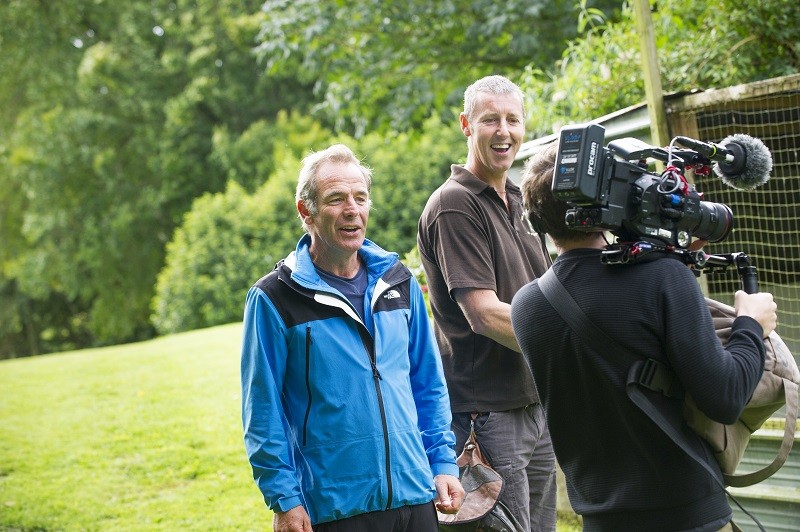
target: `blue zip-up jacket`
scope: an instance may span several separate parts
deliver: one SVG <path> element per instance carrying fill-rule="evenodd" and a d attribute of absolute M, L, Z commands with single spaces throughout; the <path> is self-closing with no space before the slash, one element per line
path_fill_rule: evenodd
<path fill-rule="evenodd" d="M 241 368 L 244 439 L 256 483 L 272 511 L 286 511 L 302 503 L 314 525 L 363 513 L 429 502 L 435 498 L 434 476 L 442 473 L 457 476 L 449 400 L 439 354 L 432 333 L 421 289 L 409 270 L 392 254 L 366 239 L 358 254 L 367 266 L 368 282 L 362 321 L 346 297 L 319 278 L 309 254 L 310 237 L 306 234 L 298 244 L 298 248 L 248 291 L 245 309 Z"/>

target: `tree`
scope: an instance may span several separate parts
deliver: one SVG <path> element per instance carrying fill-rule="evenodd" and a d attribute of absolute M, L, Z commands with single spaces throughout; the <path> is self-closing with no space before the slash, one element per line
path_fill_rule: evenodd
<path fill-rule="evenodd" d="M 549 65 L 560 55 L 568 39 L 576 35 L 575 10 L 571 3 L 557 0 L 510 0 L 500 3 L 487 0 L 448 0 L 444 1 L 412 0 L 393 2 L 377 0 L 268 0 L 264 4 L 265 18 L 261 27 L 259 51 L 269 73 L 292 72 L 300 79 L 316 83 L 316 114 L 338 131 L 348 131 L 358 137 L 370 131 L 406 130 L 419 127 L 427 117 L 435 115 L 448 122 L 455 118 L 464 88 L 480 76 L 497 73 L 515 76 L 528 64 Z M 601 0 L 588 3 L 611 9 L 617 2 Z"/>
<path fill-rule="evenodd" d="M 76 309 L 60 294 L 42 294 L 36 299 L 22 291 L 12 272 L 14 260 L 27 249 L 28 244 L 24 235 L 26 221 L 25 214 L 31 202 L 26 183 L 28 174 L 25 168 L 33 151 L 32 147 L 18 143 L 20 135 L 15 126 L 22 117 L 47 108 L 53 99 L 70 99 L 74 93 L 75 73 L 81 57 L 80 51 L 70 43 L 81 36 L 79 21 L 84 15 L 75 3 L 33 3 L 22 0 L 9 0 L 0 7 L 0 83 L 0 243 L 0 289 L 2 305 L 0 309 L 0 358 L 28 353 L 37 354 L 62 341 L 74 346 L 79 337 L 71 326 L 70 313 Z"/>
<path fill-rule="evenodd" d="M 253 121 L 273 119 L 284 106 L 302 107 L 310 88 L 281 76 L 266 77 L 251 49 L 259 26 L 258 1 L 179 1 L 160 5 L 149 2 L 116 3 L 100 0 L 96 2 L 12 2 L 3 6 L 3 52 L 0 64 L 19 77 L 20 88 L 2 78 L 2 101 L 18 103 L 11 112 L 4 105 L 0 125 L 6 133 L 0 146 L 1 217 L 0 287 L 20 316 L 49 302 L 51 311 L 0 326 L 1 342 L 1 356 L 17 356 L 38 351 L 128 341 L 151 336 L 150 307 L 156 276 L 163 264 L 165 244 L 193 200 L 207 191 L 223 191 L 229 176 L 213 155 L 215 132 L 226 131 L 238 137 Z M 21 41 L 5 40 L 5 35 L 19 36 Z M 32 65 L 31 73 L 19 66 Z"/>
<path fill-rule="evenodd" d="M 729 0 L 717 0 L 713 2 L 694 2 L 690 0 L 661 0 L 653 17 L 663 89 L 667 92 L 678 92 L 701 88 L 725 87 L 800 72 L 800 26 L 789 21 L 800 20 L 800 3 L 772 0 L 746 5 Z M 589 30 L 584 36 L 569 43 L 562 57 L 552 69 L 543 69 L 534 65 L 527 66 L 520 84 L 530 97 L 529 110 L 534 119 L 527 128 L 538 135 L 546 135 L 557 131 L 563 124 L 587 121 L 640 102 L 645 99 L 634 16 L 629 4 L 625 2 L 619 22 L 606 20 L 598 11 L 584 11 L 585 20 Z"/>

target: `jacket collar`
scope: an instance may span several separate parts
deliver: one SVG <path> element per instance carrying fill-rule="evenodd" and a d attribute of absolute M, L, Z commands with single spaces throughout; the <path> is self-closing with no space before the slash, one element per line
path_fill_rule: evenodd
<path fill-rule="evenodd" d="M 386 277 L 385 281 L 394 284 L 401 279 L 394 279 L 398 274 L 406 278 L 411 274 L 400 262 L 396 253 L 386 251 L 366 238 L 361 248 L 358 252 L 359 256 L 364 262 L 366 266 L 370 285 L 382 277 Z M 305 287 L 316 290 L 323 290 L 330 291 L 329 287 L 321 281 L 310 255 L 309 248 L 311 241 L 310 235 L 305 234 L 298 243 L 295 251 L 285 258 L 282 265 L 290 270 L 292 280 Z M 402 270 L 406 271 L 407 275 L 402 274 Z"/>

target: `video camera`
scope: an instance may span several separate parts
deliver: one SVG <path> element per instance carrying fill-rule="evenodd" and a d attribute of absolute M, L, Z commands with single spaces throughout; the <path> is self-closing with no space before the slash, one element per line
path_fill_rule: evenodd
<path fill-rule="evenodd" d="M 673 149 L 671 155 L 666 149 L 653 147 L 634 138 L 625 138 L 613 141 L 604 149 L 604 128 L 597 124 L 569 126 L 561 130 L 552 189 L 555 196 L 573 207 L 567 211 L 565 222 L 570 228 L 588 231 L 609 230 L 621 241 L 633 242 L 642 240 L 686 250 L 694 237 L 714 242 L 726 239 L 733 226 L 732 210 L 724 204 L 702 201 L 702 194 L 686 179 L 684 172 L 690 167 L 698 174 L 709 174 L 711 162 L 709 158 L 693 150 Z M 661 175 L 649 172 L 646 162 L 649 157 L 670 163 Z"/>
<path fill-rule="evenodd" d="M 709 273 L 735 264 L 747 293 L 757 292 L 756 270 L 745 253 L 709 255 L 700 250 L 689 251 L 693 237 L 711 242 L 718 242 L 726 238 L 733 228 L 733 213 L 727 205 L 702 200 L 703 195 L 685 178 L 685 171 L 692 170 L 696 176 L 709 176 L 713 160 L 713 170 L 725 184 L 739 190 L 750 190 L 766 183 L 772 168 L 772 155 L 759 139 L 740 134 L 729 136 L 718 145 L 680 136 L 675 137 L 668 148 L 653 147 L 635 138 L 618 139 L 603 147 L 605 129 L 596 123 L 563 127 L 559 137 L 552 191 L 555 196 L 570 205 L 564 218 L 568 227 L 583 231 L 608 230 L 617 237 L 616 243 L 607 245 L 600 258 L 606 264 L 630 263 L 656 252 L 676 257 L 694 266 L 697 276 L 704 267 Z M 647 159 L 655 159 L 667 163 L 661 175 L 648 171 Z M 694 149 L 676 147 L 677 143 Z"/>

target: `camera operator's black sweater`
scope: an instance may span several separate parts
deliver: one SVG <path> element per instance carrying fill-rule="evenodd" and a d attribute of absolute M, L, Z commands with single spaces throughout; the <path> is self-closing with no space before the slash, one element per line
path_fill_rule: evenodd
<path fill-rule="evenodd" d="M 708 472 L 687 455 L 627 397 L 624 390 L 627 368 L 618 367 L 581 341 L 545 299 L 535 280 L 519 291 L 512 303 L 512 321 L 517 339 L 531 367 L 546 412 L 557 459 L 564 472 L 571 504 L 584 520 L 584 531 L 717 531 L 733 517 L 725 493 Z M 669 257 L 628 265 L 602 265 L 598 249 L 578 249 L 563 254 L 552 265 L 562 283 L 591 320 L 631 352 L 665 362 L 674 370 L 686 391 L 692 395 L 700 409 L 717 422 L 732 423 L 751 396 L 763 370 L 764 356 L 761 326 L 751 317 L 736 318 L 727 348 L 723 348 L 715 334 L 713 323 L 694 275 L 686 265 Z M 682 401 L 644 390 L 670 419 L 682 424 L 701 455 L 705 455 L 715 469 L 719 469 L 708 445 L 682 423 Z"/>

